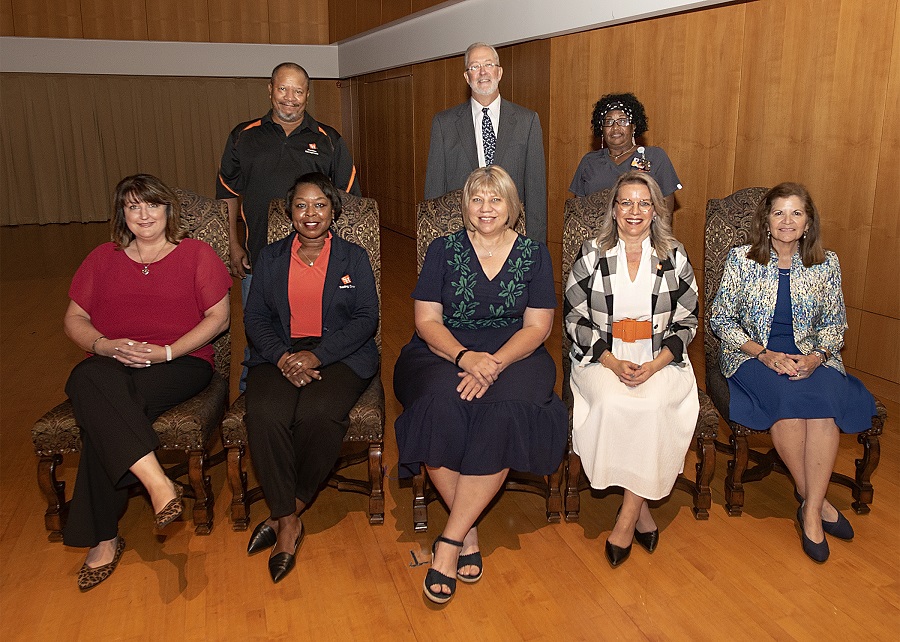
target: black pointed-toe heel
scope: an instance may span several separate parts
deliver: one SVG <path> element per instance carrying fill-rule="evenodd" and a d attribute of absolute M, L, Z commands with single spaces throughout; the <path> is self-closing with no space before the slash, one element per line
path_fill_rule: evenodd
<path fill-rule="evenodd" d="M 247 550 L 248 555 L 252 555 L 259 552 L 267 549 L 275 545 L 277 541 L 277 533 L 264 521 L 257 525 L 254 530 L 248 543 Z"/>
<path fill-rule="evenodd" d="M 624 548 L 612 544 L 607 540 L 605 543 L 605 555 L 607 560 L 612 567 L 615 568 L 622 564 L 629 556 L 632 549 L 632 544 Z"/>
<path fill-rule="evenodd" d="M 282 552 L 274 555 L 269 558 L 268 564 L 270 575 L 274 583 L 278 583 L 289 574 L 295 565 L 296 555 L 305 534 L 305 530 L 301 524 L 301 530 L 296 539 L 293 553 Z"/>
<path fill-rule="evenodd" d="M 633 537 L 636 542 L 649 553 L 653 553 L 657 547 L 659 540 L 659 530 L 658 528 L 650 532 L 642 533 L 636 529 L 635 529 Z"/>
<path fill-rule="evenodd" d="M 443 604 L 449 601 L 454 595 L 456 590 L 457 580 L 455 577 L 450 577 L 440 572 L 433 568 L 430 568 L 427 573 L 423 585 L 423 589 L 426 596 L 431 601 L 438 604 Z M 434 562 L 434 556 L 437 543 L 442 542 L 459 548 L 463 548 L 463 542 L 452 540 L 440 535 L 435 540 L 432 545 L 432 565 Z M 432 585 L 445 585 L 450 589 L 450 593 L 437 592 L 433 592 L 430 587 Z"/>

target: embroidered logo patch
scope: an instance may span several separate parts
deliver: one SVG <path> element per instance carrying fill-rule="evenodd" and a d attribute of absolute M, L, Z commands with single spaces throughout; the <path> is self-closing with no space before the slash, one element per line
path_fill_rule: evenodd
<path fill-rule="evenodd" d="M 315 143 L 309 143 L 307 149 L 303 151 L 308 154 L 317 155 L 319 155 L 317 148 Z"/>
<path fill-rule="evenodd" d="M 352 282 L 351 278 L 349 274 L 345 274 L 341 279 L 342 283 L 346 285 L 348 285 L 352 283 Z"/>

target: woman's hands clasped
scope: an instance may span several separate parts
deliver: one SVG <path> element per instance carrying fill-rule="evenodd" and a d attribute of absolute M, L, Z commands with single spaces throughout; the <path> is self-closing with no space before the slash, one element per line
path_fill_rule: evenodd
<path fill-rule="evenodd" d="M 311 351 L 300 351 L 295 353 L 285 353 L 281 358 L 277 364 L 283 375 L 294 385 L 299 387 L 305 386 L 313 380 L 321 380 L 321 376 L 317 368 L 321 365 L 321 361 Z"/>
<path fill-rule="evenodd" d="M 790 354 L 774 351 L 767 350 L 757 358 L 769 368 L 779 374 L 787 375 L 790 380 L 799 380 L 808 378 L 811 374 L 823 361 L 815 354 L 801 355 L 803 354 Z"/>
<path fill-rule="evenodd" d="M 167 359 L 167 354 L 164 346 L 131 340 L 127 338 L 115 339 L 101 338 L 94 343 L 95 354 L 112 358 L 126 366 L 136 368 L 145 368 L 158 363 L 164 363 Z"/>
<path fill-rule="evenodd" d="M 463 400 L 470 401 L 476 398 L 481 398 L 492 384 L 497 380 L 503 368 L 501 360 L 491 353 L 470 351 L 464 354 L 458 365 L 464 370 L 458 374 L 462 380 L 456 389 Z"/>

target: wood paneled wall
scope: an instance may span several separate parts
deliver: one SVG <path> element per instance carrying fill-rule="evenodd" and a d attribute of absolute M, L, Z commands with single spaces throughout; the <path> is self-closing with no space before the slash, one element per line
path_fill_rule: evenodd
<path fill-rule="evenodd" d="M 0 5 L 0 35 L 31 37 L 76 38 L 165 41 L 291 44 L 329 44 L 329 0 L 125 0 L 14 0 L 1 0 Z"/>
<path fill-rule="evenodd" d="M 439 4 L 445 0 L 328 0 L 328 20 L 330 36 L 330 42 L 336 42 L 353 36 L 412 14 L 419 11 Z"/>
<path fill-rule="evenodd" d="M 563 206 L 574 171 L 582 155 L 596 146 L 589 123 L 594 102 L 604 93 L 633 91 L 649 112 L 649 131 L 642 142 L 663 147 L 671 157 L 685 188 L 677 193 L 675 232 L 698 267 L 702 265 L 706 200 L 725 196 L 740 188 L 792 180 L 807 184 L 821 212 L 825 244 L 841 256 L 849 325 L 843 357 L 849 366 L 880 379 L 895 394 L 900 376 L 900 274 L 895 261 L 900 252 L 900 13 L 897 0 L 860 3 L 853 0 L 756 0 L 502 48 L 502 96 L 539 112 L 544 130 L 548 164 L 548 245 L 558 265 L 561 242 Z M 467 98 L 460 56 L 353 79 L 364 88 L 351 94 L 352 108 L 366 117 L 353 125 L 365 128 L 357 153 L 365 193 L 383 201 L 394 174 L 407 184 L 401 191 L 392 186 L 384 224 L 405 234 L 414 234 L 414 204 L 421 199 L 432 115 Z M 370 137 L 368 129 L 388 129 Z M 387 148 L 398 165 L 392 168 Z"/>

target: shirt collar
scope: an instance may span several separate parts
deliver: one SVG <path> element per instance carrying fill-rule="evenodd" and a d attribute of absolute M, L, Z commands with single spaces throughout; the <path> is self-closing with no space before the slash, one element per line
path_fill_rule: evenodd
<path fill-rule="evenodd" d="M 487 107 L 491 116 L 494 121 L 498 120 L 500 111 L 501 97 L 498 95 L 496 99 L 490 103 Z M 484 106 L 472 97 L 470 100 L 473 116 L 480 118 L 482 115 Z"/>

